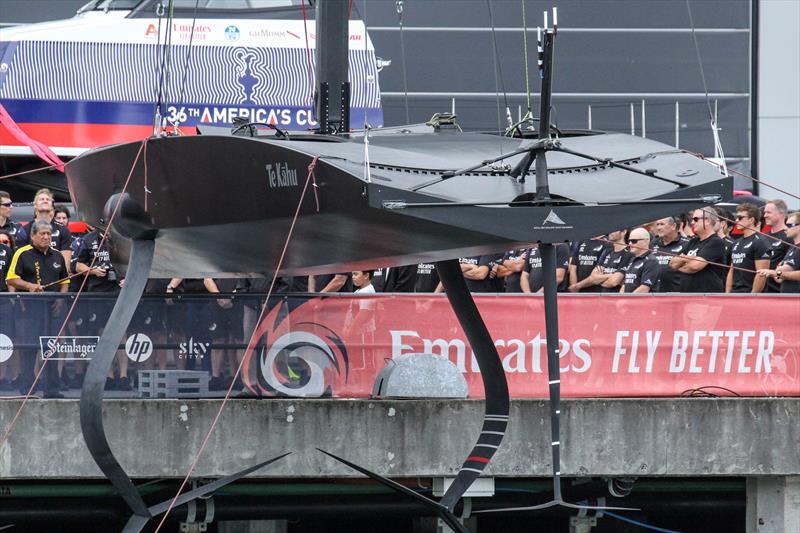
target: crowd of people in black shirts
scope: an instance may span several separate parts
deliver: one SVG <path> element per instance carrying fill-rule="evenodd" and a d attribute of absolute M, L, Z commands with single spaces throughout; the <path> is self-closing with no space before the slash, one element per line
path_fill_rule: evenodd
<path fill-rule="evenodd" d="M 698 209 L 690 213 L 659 219 L 639 227 L 615 231 L 578 242 L 556 244 L 558 291 L 578 293 L 722 293 L 800 293 L 800 212 L 788 214 L 785 202 L 773 199 L 762 208 L 743 202 L 732 212 L 719 207 Z M 124 282 L 114 268 L 107 244 L 102 242 L 102 232 L 90 226 L 84 235 L 72 235 L 68 228 L 69 210 L 54 205 L 52 193 L 44 188 L 34 196 L 34 219 L 24 225 L 11 220 L 13 205 L 10 195 L 0 190 L 0 292 L 65 292 L 78 289 L 85 279 L 84 290 L 90 293 L 116 293 Z M 270 280 L 150 279 L 145 294 L 166 296 L 222 293 L 217 299 L 198 299 L 195 305 L 174 305 L 172 299 L 144 300 L 137 311 L 134 325 L 146 326 L 158 336 L 153 342 L 164 344 L 177 338 L 176 330 L 190 336 L 189 346 L 181 347 L 187 357 L 176 357 L 177 368 L 201 368 L 211 373 L 210 389 L 225 389 L 231 382 L 223 378 L 226 361 L 231 376 L 240 361 L 241 350 L 215 350 L 214 354 L 192 353 L 195 346 L 209 346 L 203 341 L 233 345 L 247 339 L 254 328 L 260 309 L 260 299 L 244 297 L 268 292 Z M 278 279 L 275 294 L 335 292 L 433 293 L 442 291 L 434 264 L 426 263 L 370 271 Z M 475 293 L 534 293 L 543 291 L 542 260 L 537 245 L 500 254 L 458 258 L 468 288 Z M 15 307 L 12 298 L 0 298 L 0 333 L 9 334 L 14 329 L 35 328 L 38 335 L 57 335 L 65 317 L 64 299 L 35 307 L 27 300 L 24 311 Z M 0 364 L 0 391 L 18 388 L 25 393 L 32 380 L 38 348 L 27 347 L 17 370 Z M 64 387 L 80 387 L 84 366 L 78 361 L 70 378 L 65 375 L 63 365 L 47 364 L 44 381 L 45 396 L 57 396 Z M 99 299 L 72 318 L 67 334 L 74 333 L 79 323 L 97 323 L 92 334 L 100 334 L 101 323 L 111 310 L 113 299 Z M 131 390 L 127 356 L 118 355 L 115 374 L 108 377 L 108 389 Z M 161 352 L 147 364 L 166 369 L 166 352 Z M 219 324 L 221 308 L 223 319 L 231 323 Z"/>

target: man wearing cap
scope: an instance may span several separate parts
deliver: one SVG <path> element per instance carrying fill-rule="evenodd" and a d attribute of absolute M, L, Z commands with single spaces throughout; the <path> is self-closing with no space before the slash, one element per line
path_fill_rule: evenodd
<path fill-rule="evenodd" d="M 655 256 L 650 250 L 650 235 L 648 231 L 640 227 L 632 230 L 628 240 L 630 250 L 633 256 L 630 261 L 622 270 L 624 274 L 624 281 L 620 293 L 648 293 L 657 285 L 661 267 Z"/>

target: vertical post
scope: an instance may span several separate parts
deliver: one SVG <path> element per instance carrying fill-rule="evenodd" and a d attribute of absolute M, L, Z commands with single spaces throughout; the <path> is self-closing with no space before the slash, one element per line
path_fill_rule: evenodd
<path fill-rule="evenodd" d="M 328 118 L 327 124 L 320 120 L 320 133 L 331 133 L 335 131 L 348 131 L 351 125 L 343 123 L 348 117 L 341 114 L 342 107 L 351 103 L 344 101 L 349 91 L 343 90 L 345 83 L 349 83 L 348 74 L 348 0 L 329 0 L 316 3 L 316 57 L 317 75 L 315 97 L 315 116 Z M 323 98 L 323 92 L 321 88 L 324 83 L 328 86 L 328 99 Z"/>
<path fill-rule="evenodd" d="M 680 126 L 680 120 L 679 101 L 675 101 L 675 147 L 679 149 Z"/>
<path fill-rule="evenodd" d="M 591 130 L 592 130 L 592 105 L 590 104 L 588 104 L 588 129 Z"/>
<path fill-rule="evenodd" d="M 646 100 L 642 99 L 641 104 L 641 129 L 642 127 L 641 135 L 643 138 L 646 137 L 646 106 L 645 101 Z"/>
<path fill-rule="evenodd" d="M 551 424 L 551 445 L 554 481 L 554 500 L 558 502 L 562 501 L 560 478 L 560 376 L 559 353 L 559 337 L 557 301 L 556 266 L 556 252 L 554 244 L 539 244 L 542 263 L 547 354 L 548 379 L 549 385 L 549 401 Z"/>
<path fill-rule="evenodd" d="M 714 106 L 713 119 L 714 123 L 713 126 L 715 130 L 714 157 L 716 158 L 720 158 L 722 154 L 721 154 L 719 149 L 719 145 L 717 141 L 718 125 L 719 124 L 718 119 L 718 99 L 714 99 Z"/>
<path fill-rule="evenodd" d="M 552 91 L 553 58 L 555 29 L 549 30 L 545 29 L 542 36 L 544 59 L 542 69 L 542 79 L 538 139 L 546 139 L 550 137 L 550 114 Z M 535 197 L 540 200 L 550 198 L 547 163 L 545 150 L 537 150 L 535 159 L 536 187 Z"/>
<path fill-rule="evenodd" d="M 630 104 L 630 133 L 632 136 L 635 135 L 635 115 L 634 104 L 632 101 Z"/>

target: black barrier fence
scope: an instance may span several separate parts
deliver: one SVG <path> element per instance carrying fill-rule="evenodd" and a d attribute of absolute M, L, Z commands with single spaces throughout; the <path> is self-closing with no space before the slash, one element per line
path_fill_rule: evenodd
<path fill-rule="evenodd" d="M 122 394 L 164 397 L 185 395 L 189 397 L 217 396 L 227 390 L 254 329 L 266 296 L 262 294 L 184 294 L 169 296 L 159 294 L 143 296 L 120 347 L 114 366 L 114 376 L 109 376 L 107 389 Z M 26 393 L 43 359 L 58 367 L 58 379 L 49 370 L 41 380 L 42 390 L 55 388 L 67 395 L 78 395 L 83 375 L 116 301 L 116 294 L 100 293 L 83 293 L 78 300 L 72 293 L 2 293 L 0 297 L 0 395 L 7 396 Z M 281 295 L 270 299 L 269 309 L 279 306 L 290 309 L 303 303 L 314 295 Z M 151 389 L 141 388 L 141 377 L 152 381 Z M 156 371 L 170 370 L 168 377 L 158 376 Z M 243 384 L 236 383 L 236 391 L 243 390 Z M 176 389 L 178 384 L 185 385 L 182 392 Z"/>

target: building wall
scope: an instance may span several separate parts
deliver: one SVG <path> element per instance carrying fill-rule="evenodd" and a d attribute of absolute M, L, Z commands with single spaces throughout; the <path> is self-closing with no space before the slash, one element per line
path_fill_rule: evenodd
<path fill-rule="evenodd" d="M 760 195 L 769 198 L 783 198 L 792 209 L 800 208 L 800 153 L 800 3 L 796 0 L 759 0 L 758 101 L 757 176 L 764 181 L 787 191 L 791 196 L 763 186 L 759 190 Z"/>

